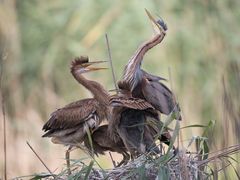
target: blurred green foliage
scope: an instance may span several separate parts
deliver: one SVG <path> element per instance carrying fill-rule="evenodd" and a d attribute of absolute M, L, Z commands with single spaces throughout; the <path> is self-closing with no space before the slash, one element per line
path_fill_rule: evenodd
<path fill-rule="evenodd" d="M 19 34 L 20 56 L 13 60 L 15 69 L 18 73 L 17 81 L 19 81 L 20 89 L 21 103 L 32 102 L 46 119 L 50 110 L 47 108 L 49 92 L 55 94 L 59 98 L 67 102 L 85 97 L 84 90 L 75 83 L 69 72 L 70 61 L 73 57 L 81 55 L 88 55 L 93 59 L 108 59 L 107 55 L 104 34 L 109 33 L 113 63 L 119 80 L 124 66 L 139 44 L 150 37 L 152 30 L 143 8 L 147 8 L 157 15 L 161 16 L 167 22 L 169 29 L 167 37 L 162 44 L 155 48 L 146 56 L 143 67 L 157 75 L 168 77 L 168 67 L 170 67 L 174 89 L 184 112 L 187 108 L 186 120 L 194 118 L 193 122 L 206 121 L 221 118 L 223 109 L 221 105 L 222 89 L 221 80 L 222 76 L 233 79 L 231 66 L 239 66 L 239 49 L 240 43 L 239 32 L 240 12 L 237 7 L 240 3 L 232 0 L 221 2 L 211 1 L 171 1 L 167 2 L 161 1 L 109 1 L 105 0 L 100 3 L 93 0 L 75 0 L 68 2 L 61 0 L 57 1 L 35 0 L 16 1 L 17 25 Z M 112 78 L 109 72 L 96 72 L 92 77 L 103 82 L 108 89 L 113 88 Z M 236 89 L 237 79 L 230 83 L 231 89 Z M 9 102 L 11 106 L 15 103 Z"/>
<path fill-rule="evenodd" d="M 0 1 L 2 11 L 1 16 L 1 36 L 0 47 L 8 50 L 4 68 L 6 78 L 5 85 L 5 91 L 7 98 L 7 109 L 12 121 L 16 121 L 20 118 L 24 120 L 24 114 L 30 107 L 39 113 L 43 121 L 46 121 L 49 115 L 55 108 L 60 107 L 71 101 L 90 96 L 86 90 L 78 85 L 72 77 L 69 71 L 69 64 L 73 57 L 87 54 L 91 59 L 104 60 L 108 59 L 104 34 L 108 32 L 115 71 L 119 80 L 125 64 L 140 44 L 152 35 L 152 28 L 144 11 L 145 7 L 154 14 L 162 17 L 166 22 L 169 29 L 163 43 L 151 50 L 146 56 L 142 67 L 151 73 L 169 78 L 168 68 L 170 68 L 173 87 L 183 112 L 183 125 L 198 124 L 205 124 L 210 120 L 216 120 L 218 125 L 214 130 L 213 145 L 219 145 L 222 141 L 218 137 L 228 122 L 230 130 L 225 138 L 229 138 L 229 143 L 239 142 L 238 136 L 240 127 L 239 121 L 240 113 L 240 75 L 239 71 L 240 63 L 240 17 L 240 0 L 227 0 L 223 1 L 205 0 L 188 1 L 184 0 L 171 0 L 167 1 L 159 0 L 134 0 L 130 1 L 104 0 L 100 1 L 94 0 L 74 0 L 70 1 L 62 0 L 55 1 L 41 0 L 26 0 L 16 1 Z M 96 80 L 104 84 L 106 88 L 110 89 L 114 88 L 110 71 L 90 73 L 88 77 Z M 235 108 L 225 108 L 223 98 L 224 93 L 222 82 L 223 77 L 225 78 L 228 103 Z M 191 130 L 187 136 L 195 134 Z"/>
<path fill-rule="evenodd" d="M 167 22 L 169 29 L 167 37 L 162 44 L 155 48 L 146 56 L 143 67 L 157 75 L 168 77 L 168 67 L 170 67 L 175 90 L 183 110 L 186 108 L 198 118 L 194 121 L 203 121 L 207 122 L 211 119 L 218 119 L 222 116 L 220 104 L 221 95 L 221 78 L 232 73 L 227 67 L 233 63 L 239 65 L 239 51 L 240 43 L 239 32 L 240 12 L 238 8 L 240 2 L 231 0 L 218 2 L 213 0 L 205 1 L 156 1 L 109 1 L 105 0 L 100 3 L 93 0 L 75 0 L 68 2 L 62 0 L 56 1 L 23 0 L 17 2 L 17 9 L 22 55 L 18 62 L 24 102 L 29 98 L 29 94 L 35 89 L 40 99 L 45 96 L 40 89 L 46 86 L 60 97 L 68 101 L 85 96 L 78 95 L 80 87 L 75 83 L 69 72 L 69 63 L 73 57 L 81 55 L 88 55 L 93 59 L 108 59 L 107 55 L 104 34 L 109 33 L 114 66 L 119 79 L 123 68 L 139 44 L 150 37 L 152 30 L 144 11 L 145 7 L 163 18 Z M 93 78 L 97 76 L 104 80 L 105 86 L 110 89 L 114 86 L 109 72 L 97 72 Z M 231 83 L 231 88 L 235 88 L 237 82 Z M 184 100 L 189 105 L 193 107 L 184 107 Z"/>

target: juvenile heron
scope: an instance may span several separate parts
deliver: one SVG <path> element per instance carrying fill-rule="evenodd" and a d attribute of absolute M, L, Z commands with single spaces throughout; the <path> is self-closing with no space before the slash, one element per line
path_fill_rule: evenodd
<path fill-rule="evenodd" d="M 130 59 L 125 67 L 124 74 L 123 72 L 123 77 L 118 83 L 119 88 L 123 90 L 127 90 L 131 92 L 133 97 L 137 98 L 141 98 L 145 100 L 151 104 L 155 108 L 162 113 L 167 115 L 174 111 L 179 113 L 180 109 L 171 90 L 164 85 L 160 80 L 164 80 L 166 79 L 156 76 L 152 75 L 148 73 L 141 69 L 141 64 L 143 60 L 144 55 L 153 47 L 162 42 L 166 34 L 167 29 L 165 24 L 162 19 L 157 21 L 147 12 L 152 22 L 154 23 L 158 30 L 157 34 L 152 38 L 141 45 Z M 178 116 L 177 119 L 181 120 L 181 116 Z"/>
<path fill-rule="evenodd" d="M 68 145 L 69 149 L 67 150 L 66 155 L 68 170 L 70 165 L 69 158 L 69 152 L 73 146 L 80 147 L 86 136 L 88 131 L 92 131 L 96 130 L 102 121 L 107 118 L 108 114 L 109 95 L 107 91 L 98 83 L 84 78 L 82 74 L 87 72 L 99 70 L 105 68 L 99 68 L 91 67 L 91 65 L 102 62 L 103 61 L 93 62 L 88 62 L 88 58 L 84 57 L 80 57 L 75 59 L 72 63 L 71 72 L 78 82 L 82 84 L 86 88 L 92 92 L 94 98 L 85 99 L 74 102 L 66 106 L 55 111 L 51 114 L 50 118 L 43 127 L 43 129 L 46 133 L 42 137 L 51 137 L 53 143 Z"/>

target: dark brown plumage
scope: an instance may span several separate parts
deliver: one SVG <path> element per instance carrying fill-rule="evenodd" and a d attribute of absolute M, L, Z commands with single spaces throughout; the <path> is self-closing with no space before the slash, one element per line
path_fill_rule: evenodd
<path fill-rule="evenodd" d="M 74 102 L 67 105 L 66 106 L 55 111 L 51 114 L 50 118 L 43 127 L 43 129 L 46 133 L 42 137 L 52 137 L 52 142 L 54 143 L 68 145 L 73 146 L 77 146 L 82 143 L 87 132 L 87 129 L 92 130 L 96 129 L 105 118 L 104 114 L 100 111 L 101 107 L 97 100 L 92 98 L 88 98 L 90 99 L 85 99 Z"/>
<path fill-rule="evenodd" d="M 66 158 L 68 170 L 68 174 L 71 175 L 70 166 L 70 159 L 69 161 L 70 154 L 70 150 L 74 147 L 82 148 L 81 144 L 84 140 L 87 135 L 87 131 L 92 131 L 96 129 L 105 118 L 105 116 L 100 109 L 101 109 L 101 106 L 96 99 L 91 98 L 85 99 L 74 102 L 69 104 L 64 107 L 59 109 L 52 113 L 50 118 L 43 127 L 43 129 L 46 133 L 41 137 L 51 137 L 53 143 L 58 144 L 62 144 L 70 147 L 68 149 L 66 152 Z"/>
<path fill-rule="evenodd" d="M 167 115 L 171 113 L 173 111 L 180 111 L 180 109 L 171 90 L 169 88 L 159 81 L 160 80 L 164 80 L 160 76 L 158 80 L 149 76 L 149 74 L 144 73 L 144 78 L 145 78 L 142 82 L 142 93 L 147 102 L 149 102 L 158 110 L 162 113 Z M 181 120 L 181 116 L 178 118 L 176 119 Z M 133 96 L 138 96 L 138 94 L 137 94 Z"/>
<path fill-rule="evenodd" d="M 157 153 L 159 152 L 158 148 L 157 148 L 153 137 L 149 131 L 149 129 L 146 124 L 148 116 L 154 118 L 159 121 L 158 114 L 151 105 L 142 99 L 133 98 L 125 97 L 113 96 L 110 101 L 111 106 L 113 106 L 112 113 L 112 118 L 109 122 L 109 130 L 110 136 L 114 138 L 115 142 L 119 141 L 121 138 L 127 149 L 134 158 L 139 154 L 147 152 L 153 149 Z"/>
<path fill-rule="evenodd" d="M 122 140 L 120 138 L 118 141 L 114 141 L 111 137 L 108 131 L 108 125 L 103 125 L 99 127 L 91 133 L 91 140 L 89 140 L 89 137 L 85 137 L 84 142 L 85 147 L 87 148 L 89 153 L 92 154 L 92 152 L 97 155 L 100 154 L 104 155 L 106 151 L 116 152 L 122 154 L 123 156 L 123 160 L 117 165 L 120 166 L 128 162 L 130 158 L 129 153 L 128 155 L 127 150 Z M 90 142 L 92 142 L 92 146 L 91 144 Z"/>

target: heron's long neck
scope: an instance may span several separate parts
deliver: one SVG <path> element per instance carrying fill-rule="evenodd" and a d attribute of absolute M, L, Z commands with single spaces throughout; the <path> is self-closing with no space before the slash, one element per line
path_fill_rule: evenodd
<path fill-rule="evenodd" d="M 106 105 L 108 105 L 109 101 L 109 97 L 110 97 L 109 93 L 106 91 L 102 85 L 95 81 L 92 81 L 87 79 L 82 75 L 78 73 L 74 72 L 72 72 L 73 75 L 76 80 L 87 89 L 91 92 L 96 100 L 100 102 L 99 103 Z"/>
<path fill-rule="evenodd" d="M 137 71 L 140 67 L 144 56 L 148 50 L 149 50 L 153 47 L 160 43 L 163 39 L 165 35 L 165 33 L 160 33 L 162 34 L 158 34 L 151 39 L 142 44 L 137 50 L 131 58 L 128 63 L 125 67 L 125 71 L 123 77 L 126 81 L 128 76 L 133 78 L 133 76 L 137 76 Z"/>

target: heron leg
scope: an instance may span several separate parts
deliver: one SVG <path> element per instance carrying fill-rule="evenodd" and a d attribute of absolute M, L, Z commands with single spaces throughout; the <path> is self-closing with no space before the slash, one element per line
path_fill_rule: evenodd
<path fill-rule="evenodd" d="M 122 162 L 121 160 L 117 166 L 118 167 L 120 167 L 122 165 L 126 165 L 127 163 L 130 159 L 130 157 L 128 153 L 124 152 L 122 153 L 123 157 Z"/>
<path fill-rule="evenodd" d="M 116 167 L 120 167 L 123 163 L 124 165 L 125 160 L 123 155 L 123 158 L 118 164 Z"/>
<path fill-rule="evenodd" d="M 112 161 L 114 168 L 118 167 L 116 166 L 116 162 L 114 161 L 112 156 L 110 151 L 109 154 Z"/>
<path fill-rule="evenodd" d="M 71 175 L 70 162 L 70 153 L 72 149 L 72 146 L 68 146 L 70 147 L 68 148 L 65 155 L 67 167 L 68 175 L 70 176 Z"/>
<path fill-rule="evenodd" d="M 126 165 L 130 159 L 130 155 L 126 152 L 123 154 L 125 154 L 124 157 L 124 165 Z"/>
<path fill-rule="evenodd" d="M 132 153 L 130 156 L 131 161 L 134 161 L 134 155 Z"/>
<path fill-rule="evenodd" d="M 159 146 L 160 152 L 160 157 L 163 153 L 163 146 L 161 142 Z"/>
<path fill-rule="evenodd" d="M 176 155 L 178 154 L 179 150 L 179 149 L 174 146 L 173 147 L 173 154 Z"/>

